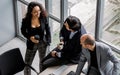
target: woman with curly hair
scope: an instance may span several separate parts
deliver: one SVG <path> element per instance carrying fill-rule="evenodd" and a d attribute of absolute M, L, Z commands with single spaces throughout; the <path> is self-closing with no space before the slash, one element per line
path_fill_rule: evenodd
<path fill-rule="evenodd" d="M 27 11 L 25 18 L 23 18 L 22 23 L 21 31 L 23 35 L 27 40 L 26 44 L 27 46 L 25 57 L 25 63 L 31 65 L 35 56 L 35 55 L 38 49 L 38 51 L 40 60 L 42 60 L 45 55 L 46 51 L 47 45 L 50 45 L 51 39 L 51 34 L 49 26 L 47 20 L 47 16 L 46 12 L 43 7 L 42 4 L 41 4 L 37 2 L 30 2 L 28 6 Z M 31 71 L 29 67 L 26 66 L 24 71 L 24 75 L 31 75 Z M 39 61 L 39 67 L 41 63 Z"/>

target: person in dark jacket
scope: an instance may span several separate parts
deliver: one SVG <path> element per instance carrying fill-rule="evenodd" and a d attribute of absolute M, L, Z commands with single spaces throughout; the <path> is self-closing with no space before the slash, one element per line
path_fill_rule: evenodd
<path fill-rule="evenodd" d="M 82 35 L 86 33 L 86 31 L 82 25 L 80 21 L 77 17 L 73 16 L 68 16 L 66 19 L 62 28 L 60 31 L 60 39 L 61 43 L 59 43 L 63 45 L 63 48 L 60 48 L 60 45 L 51 51 L 49 55 L 48 53 L 48 57 L 47 55 L 42 61 L 42 67 L 41 72 L 47 68 L 47 67 L 60 65 L 65 64 L 71 64 L 69 63 L 73 64 L 77 64 L 79 60 L 80 53 L 82 49 L 82 47 L 81 47 L 79 39 L 81 36 Z"/>
<path fill-rule="evenodd" d="M 38 50 L 39 54 L 39 57 L 41 61 L 45 55 L 46 51 L 47 44 L 48 45 L 50 45 L 51 41 L 51 35 L 50 28 L 47 21 L 47 16 L 46 12 L 43 7 L 42 4 L 41 4 L 37 2 L 30 2 L 28 6 L 27 11 L 25 18 L 23 18 L 22 23 L 21 31 L 23 35 L 27 40 L 27 47 L 25 57 L 25 63 L 31 65 L 32 63 L 37 50 Z M 31 75 L 31 71 L 29 67 L 26 66 L 24 71 L 24 75 Z"/>

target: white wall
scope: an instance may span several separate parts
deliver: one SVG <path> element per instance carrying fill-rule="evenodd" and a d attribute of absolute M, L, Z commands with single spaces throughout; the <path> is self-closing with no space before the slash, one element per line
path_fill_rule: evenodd
<path fill-rule="evenodd" d="M 10 40 L 15 36 L 15 32 L 14 21 L 13 5 L 13 1 L 12 3 L 13 0 L 0 0 L 0 46 Z"/>

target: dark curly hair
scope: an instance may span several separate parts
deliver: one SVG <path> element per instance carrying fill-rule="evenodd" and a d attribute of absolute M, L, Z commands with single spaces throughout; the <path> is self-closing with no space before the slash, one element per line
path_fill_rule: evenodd
<path fill-rule="evenodd" d="M 35 6 L 39 6 L 40 10 L 41 10 L 40 17 L 41 18 L 47 17 L 47 13 L 43 7 L 42 4 L 41 4 L 37 2 L 30 2 L 27 8 L 27 12 L 25 18 L 26 19 L 31 19 L 32 18 L 32 14 L 31 13 L 33 9 Z"/>
<path fill-rule="evenodd" d="M 68 16 L 65 21 L 64 23 L 67 22 L 69 26 L 69 28 L 75 31 L 78 31 L 81 27 L 81 23 L 79 19 L 80 18 L 78 18 L 74 16 Z"/>

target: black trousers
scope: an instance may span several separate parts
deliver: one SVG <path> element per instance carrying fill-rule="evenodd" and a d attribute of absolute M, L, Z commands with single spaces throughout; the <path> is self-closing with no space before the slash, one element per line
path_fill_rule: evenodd
<path fill-rule="evenodd" d="M 101 75 L 99 71 L 94 67 L 90 67 L 88 72 L 87 75 Z"/>
<path fill-rule="evenodd" d="M 86 75 L 101 75 L 99 71 L 95 68 L 94 67 L 90 67 L 88 73 L 87 74 L 83 73 Z M 75 72 L 71 71 L 66 75 L 78 75 L 78 73 L 76 74 Z"/>
<path fill-rule="evenodd" d="M 63 65 L 71 63 L 67 60 L 63 60 L 56 57 L 53 57 L 49 55 L 50 57 L 44 60 L 41 64 L 41 70 L 40 68 L 41 71 L 40 72 L 44 71 L 46 68 L 53 66 Z"/>

